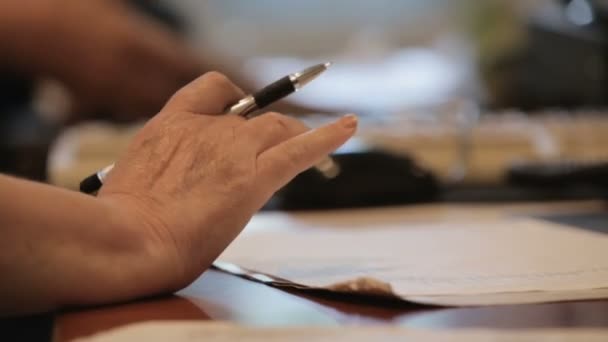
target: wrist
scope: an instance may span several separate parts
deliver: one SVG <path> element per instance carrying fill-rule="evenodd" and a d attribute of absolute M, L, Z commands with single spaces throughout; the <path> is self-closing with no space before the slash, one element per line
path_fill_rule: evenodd
<path fill-rule="evenodd" d="M 128 283 L 134 285 L 136 290 L 140 292 L 137 296 L 153 294 L 175 290 L 184 285 L 185 278 L 184 268 L 175 242 L 168 233 L 167 229 L 158 217 L 161 208 L 150 208 L 141 204 L 141 200 L 131 194 L 113 194 L 109 195 L 105 194 L 97 199 L 103 206 L 108 218 L 108 224 L 117 231 L 116 236 L 120 236 L 123 240 L 119 251 L 126 256 L 125 277 Z"/>
<path fill-rule="evenodd" d="M 90 209 L 77 215 L 92 223 L 85 227 L 76 225 L 70 229 L 76 237 L 78 248 L 87 251 L 83 254 L 86 259 L 81 261 L 83 268 L 78 267 L 69 273 L 78 278 L 78 287 L 59 286 L 66 291 L 60 297 L 60 306 L 84 306 L 125 301 L 166 292 L 173 290 L 168 280 L 172 279 L 171 268 L 167 266 L 167 257 L 157 243 L 146 232 L 145 225 L 138 220 L 128 205 L 113 198 L 90 198 L 94 203 Z"/>

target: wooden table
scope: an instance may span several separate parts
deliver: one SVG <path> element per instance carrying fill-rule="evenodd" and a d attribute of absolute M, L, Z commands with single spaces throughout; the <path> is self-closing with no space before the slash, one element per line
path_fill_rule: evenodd
<path fill-rule="evenodd" d="M 274 326 L 297 325 L 335 325 L 386 324 L 435 329 L 484 327 L 501 328 L 582 327 L 608 327 L 608 300 L 509 306 L 470 308 L 430 308 L 401 303 L 374 303 L 363 300 L 347 300 L 343 298 L 317 297 L 295 292 L 287 292 L 242 279 L 214 270 L 209 270 L 187 288 L 174 295 L 143 300 L 122 304 L 55 314 L 54 341 L 63 341 L 127 324 L 149 320 L 224 320 L 255 325 Z M 508 205 L 438 205 L 388 209 L 387 213 L 403 215 L 412 221 L 467 219 L 471 218 L 492 219 L 507 215 L 544 215 L 557 212 L 595 215 L 599 213 L 606 213 L 606 206 L 599 200 L 579 203 Z"/>

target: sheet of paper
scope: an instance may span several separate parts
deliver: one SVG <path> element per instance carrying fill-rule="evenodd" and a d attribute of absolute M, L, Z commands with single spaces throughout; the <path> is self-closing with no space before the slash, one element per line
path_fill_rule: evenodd
<path fill-rule="evenodd" d="M 130 325 L 77 340 L 83 342 L 164 341 L 184 342 L 195 341 L 217 342 L 232 341 L 291 341 L 295 342 L 348 341 L 402 341 L 457 342 L 463 341 L 472 342 L 501 342 L 513 341 L 517 342 L 568 341 L 606 341 L 608 337 L 608 329 L 555 329 L 512 331 L 474 330 L 461 330 L 425 331 L 394 327 L 364 327 L 360 326 L 334 327 L 261 328 L 241 326 L 225 323 L 180 322 L 158 321 Z"/>
<path fill-rule="evenodd" d="M 309 287 L 351 292 L 391 293 L 405 299 L 442 304 L 442 297 L 447 305 L 483 305 L 540 302 L 605 297 L 608 289 L 608 235 L 530 219 L 511 219 L 467 223 L 371 225 L 367 228 L 347 229 L 324 229 L 322 222 L 310 223 L 308 229 L 256 232 L 240 236 L 221 256 L 217 265 L 224 269 L 232 264 L 270 276 Z M 259 281 L 269 280 L 261 276 Z"/>

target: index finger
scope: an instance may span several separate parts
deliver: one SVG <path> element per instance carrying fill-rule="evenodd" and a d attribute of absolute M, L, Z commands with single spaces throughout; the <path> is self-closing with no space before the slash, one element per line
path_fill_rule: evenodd
<path fill-rule="evenodd" d="M 283 186 L 301 172 L 313 166 L 326 156 L 334 151 L 354 135 L 357 125 L 357 119 L 355 115 L 346 115 L 337 121 L 327 125 L 296 136 L 277 145 L 260 154 L 257 160 L 257 171 L 262 183 L 267 185 L 274 191 Z"/>

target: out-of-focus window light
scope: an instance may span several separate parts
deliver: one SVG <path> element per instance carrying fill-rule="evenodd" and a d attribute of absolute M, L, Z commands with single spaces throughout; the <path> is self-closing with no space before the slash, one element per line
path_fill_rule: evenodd
<path fill-rule="evenodd" d="M 231 0 L 213 1 L 177 0 L 172 3 L 183 8 L 194 31 L 193 41 L 201 46 L 203 55 L 210 52 L 224 57 L 254 82 L 253 86 L 261 86 L 286 73 L 293 72 L 309 65 L 329 60 L 336 62 L 330 71 L 304 91 L 290 97 L 290 101 L 320 109 L 362 111 L 372 113 L 404 112 L 412 108 L 426 108 L 439 105 L 451 97 L 463 97 L 477 100 L 483 97 L 476 66 L 478 49 L 463 24 L 474 14 L 488 8 L 493 9 L 505 7 L 488 5 L 506 3 L 513 7 L 530 6 L 526 0 L 484 0 L 485 8 L 476 0 L 317 0 L 299 1 L 259 0 L 253 1 Z"/>
<path fill-rule="evenodd" d="M 591 6 L 588 1 L 584 0 L 572 0 L 567 6 L 565 10 L 566 17 L 572 22 L 577 25 L 582 26 L 588 25 L 592 23 L 594 19 L 594 15 L 593 10 Z"/>
<path fill-rule="evenodd" d="M 311 56 L 330 51 L 341 51 L 350 44 L 353 36 L 360 31 L 377 31 L 378 35 L 399 43 L 417 39 L 445 21 L 443 9 L 452 2 L 448 0 L 334 0 L 330 1 L 320 0 L 296 1 L 261 0 L 252 1 L 232 0 L 212 1 L 180 0 L 173 3 L 188 15 L 195 32 L 195 39 L 202 44 L 211 44 L 214 48 L 234 56 L 284 55 Z"/>

